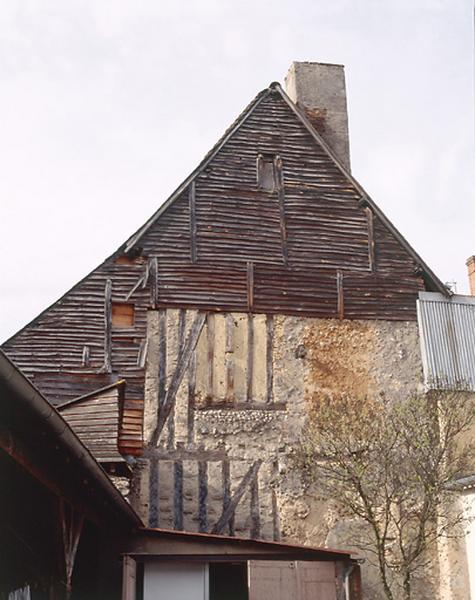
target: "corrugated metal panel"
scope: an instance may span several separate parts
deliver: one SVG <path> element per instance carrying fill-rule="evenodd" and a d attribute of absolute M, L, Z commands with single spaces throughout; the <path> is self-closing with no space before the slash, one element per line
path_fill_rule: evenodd
<path fill-rule="evenodd" d="M 418 307 L 418 318 L 421 335 L 421 346 L 425 380 L 426 385 L 431 389 L 460 390 L 475 391 L 475 297 L 455 295 L 450 298 L 444 298 L 441 294 L 435 293 L 423 292 L 419 294 Z"/>

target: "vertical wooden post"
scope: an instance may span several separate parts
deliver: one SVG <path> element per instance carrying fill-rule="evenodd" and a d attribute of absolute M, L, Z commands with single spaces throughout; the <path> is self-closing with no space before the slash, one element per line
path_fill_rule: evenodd
<path fill-rule="evenodd" d="M 59 514 L 62 537 L 65 568 L 65 583 L 66 587 L 65 594 L 66 600 L 70 599 L 72 592 L 72 577 L 78 546 L 84 523 L 84 513 L 76 513 L 72 507 L 66 504 L 64 500 L 60 497 L 59 502 Z"/>
<path fill-rule="evenodd" d="M 112 299 L 112 283 L 111 279 L 107 279 L 105 287 L 104 308 L 104 370 L 107 374 L 112 372 Z"/>
<path fill-rule="evenodd" d="M 273 402 L 273 332 L 273 315 L 267 315 L 266 318 L 266 402 L 269 403 Z"/>
<path fill-rule="evenodd" d="M 374 232 L 373 213 L 370 207 L 366 207 L 365 209 L 367 220 L 368 246 L 368 252 L 369 268 L 372 273 L 376 270 L 375 257 L 375 247 Z"/>
<path fill-rule="evenodd" d="M 233 317 L 231 313 L 225 315 L 225 349 L 226 371 L 226 386 L 225 399 L 231 402 L 234 400 L 234 365 L 235 361 L 234 356 L 234 332 L 235 326 Z"/>
<path fill-rule="evenodd" d="M 248 262 L 247 265 L 247 307 L 249 312 L 253 311 L 254 301 L 254 262 Z"/>
<path fill-rule="evenodd" d="M 206 461 L 198 461 L 198 504 L 199 505 L 198 512 L 199 532 L 206 533 L 208 529 L 207 501 L 208 497 L 208 466 Z"/>
<path fill-rule="evenodd" d="M 148 271 L 148 275 L 150 295 L 150 305 L 152 309 L 157 309 L 159 300 L 158 277 L 158 257 L 152 257 L 149 261 Z"/>
<path fill-rule="evenodd" d="M 343 277 L 343 273 L 339 270 L 337 270 L 337 276 L 336 274 L 337 284 L 337 307 L 338 317 L 340 320 L 344 319 L 344 298 Z"/>
<path fill-rule="evenodd" d="M 229 504 L 231 500 L 231 484 L 230 461 L 226 459 L 222 461 L 222 473 L 223 495 L 223 514 L 227 511 Z M 235 532 L 234 525 L 234 513 L 229 517 L 228 526 L 228 531 L 229 535 L 233 536 Z"/>
<path fill-rule="evenodd" d="M 247 353 L 246 392 L 246 401 L 250 403 L 253 399 L 253 390 L 254 368 L 254 315 L 250 313 L 247 320 Z"/>
<path fill-rule="evenodd" d="M 196 245 L 197 243 L 196 239 L 197 235 L 196 210 L 196 190 L 195 181 L 192 181 L 189 187 L 189 206 L 190 228 L 190 259 L 193 264 L 197 261 L 197 249 Z"/>
<path fill-rule="evenodd" d="M 123 557 L 123 568 L 122 591 L 122 600 L 136 600 L 136 561 L 131 557 L 127 555 Z"/>
<path fill-rule="evenodd" d="M 282 250 L 283 261 L 286 266 L 288 263 L 288 253 L 287 232 L 286 225 L 285 202 L 285 195 L 283 174 L 282 167 L 282 160 L 279 155 L 274 157 L 274 175 L 277 186 L 277 190 L 279 206 L 279 212 L 280 226 Z"/>
<path fill-rule="evenodd" d="M 206 318 L 207 332 L 207 398 L 212 399 L 214 396 L 214 360 L 215 338 L 215 317 L 213 313 L 208 313 Z"/>

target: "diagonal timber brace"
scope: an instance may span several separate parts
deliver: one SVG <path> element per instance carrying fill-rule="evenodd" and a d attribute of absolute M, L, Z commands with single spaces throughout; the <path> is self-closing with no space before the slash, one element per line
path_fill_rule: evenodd
<path fill-rule="evenodd" d="M 204 325 L 206 318 L 206 313 L 202 312 L 198 312 L 190 329 L 185 342 L 178 356 L 177 364 L 163 402 L 159 409 L 158 420 L 157 425 L 151 437 L 151 444 L 156 445 L 168 417 L 175 403 L 176 395 L 193 353 Z"/>
<path fill-rule="evenodd" d="M 252 481 L 256 480 L 259 469 L 262 463 L 261 458 L 253 463 L 242 479 L 233 495 L 231 497 L 226 507 L 219 518 L 212 531 L 213 534 L 221 534 L 226 526 L 234 515 L 236 509 L 247 488 L 251 483 Z"/>

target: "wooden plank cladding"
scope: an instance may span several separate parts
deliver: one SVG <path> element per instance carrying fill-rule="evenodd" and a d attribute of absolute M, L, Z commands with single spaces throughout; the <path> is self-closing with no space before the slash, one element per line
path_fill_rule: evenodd
<path fill-rule="evenodd" d="M 310 126 L 277 85 L 273 85 L 254 100 L 197 169 L 147 223 L 126 244 L 4 345 L 5 351 L 53 403 L 63 402 L 123 378 L 127 380 L 127 400 L 139 411 L 143 397 L 148 310 L 170 307 L 205 311 L 300 315 L 327 318 L 408 320 L 416 319 L 416 299 L 419 289 L 439 290 L 439 281 L 424 264 L 356 183 L 332 158 Z M 228 360 L 228 395 L 236 394 L 233 366 Z"/>
<path fill-rule="evenodd" d="M 135 450 L 141 445 L 142 437 L 142 415 L 135 412 L 124 404 L 124 394 L 125 382 L 121 381 L 93 393 L 73 400 L 58 406 L 59 411 L 81 440 L 100 463 L 120 463 L 124 461 L 122 454 L 136 454 Z"/>

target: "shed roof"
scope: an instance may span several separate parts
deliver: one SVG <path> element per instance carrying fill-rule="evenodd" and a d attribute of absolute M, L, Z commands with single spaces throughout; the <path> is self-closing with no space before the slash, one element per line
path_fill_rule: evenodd
<path fill-rule="evenodd" d="M 253 559 L 266 560 L 302 560 L 325 561 L 346 561 L 351 560 L 351 552 L 342 550 L 298 545 L 274 541 L 266 541 L 244 538 L 202 533 L 192 533 L 180 531 L 154 528 L 141 528 L 130 539 L 126 553 L 134 556 L 139 559 L 148 557 L 173 558 L 205 558 L 209 560 L 249 560 Z"/>

